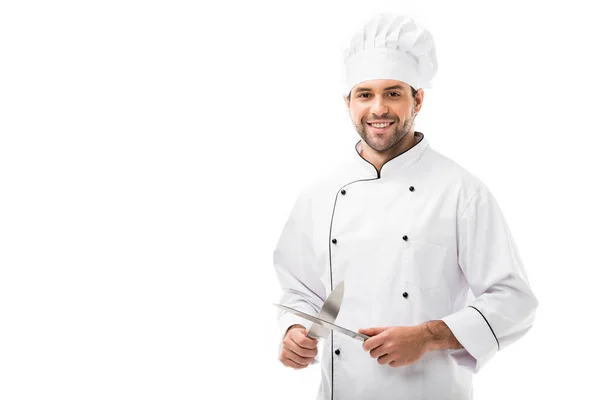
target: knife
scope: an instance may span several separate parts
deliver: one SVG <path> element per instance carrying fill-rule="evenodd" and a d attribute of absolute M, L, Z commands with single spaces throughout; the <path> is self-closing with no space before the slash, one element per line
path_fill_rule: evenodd
<path fill-rule="evenodd" d="M 360 341 L 364 341 L 370 338 L 370 336 L 358 333 L 336 325 L 331 322 L 322 319 L 303 312 L 299 311 L 287 306 L 279 304 L 273 304 L 276 306 L 284 310 L 306 319 L 316 324 L 320 325 L 329 330 L 335 331 L 343 334 Z"/>
<path fill-rule="evenodd" d="M 328 322 L 334 323 L 340 310 L 344 293 L 344 283 L 343 281 L 338 284 L 325 301 L 318 314 L 317 317 Z M 320 324 L 313 324 L 307 334 L 307 336 L 314 339 L 321 338 L 326 338 L 329 334 L 329 329 Z"/>

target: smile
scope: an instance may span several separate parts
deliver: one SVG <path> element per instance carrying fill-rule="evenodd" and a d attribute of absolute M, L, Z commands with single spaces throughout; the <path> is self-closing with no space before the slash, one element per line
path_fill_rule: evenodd
<path fill-rule="evenodd" d="M 376 130 L 384 130 L 393 124 L 395 122 L 389 122 L 387 123 L 366 123 L 370 126 Z"/>

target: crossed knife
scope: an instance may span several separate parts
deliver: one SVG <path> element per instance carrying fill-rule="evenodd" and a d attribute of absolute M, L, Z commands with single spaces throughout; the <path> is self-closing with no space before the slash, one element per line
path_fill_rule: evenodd
<path fill-rule="evenodd" d="M 292 313 L 305 319 L 313 323 L 307 335 L 313 339 L 322 338 L 327 338 L 330 331 L 335 331 L 364 342 L 369 336 L 355 332 L 334 324 L 342 304 L 344 289 L 344 282 L 340 282 L 326 299 L 322 307 L 316 317 L 303 312 L 281 304 L 273 304 L 285 311 Z"/>

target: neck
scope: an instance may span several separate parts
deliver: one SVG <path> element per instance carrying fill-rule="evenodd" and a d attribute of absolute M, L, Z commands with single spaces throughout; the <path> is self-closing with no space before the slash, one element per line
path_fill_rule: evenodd
<path fill-rule="evenodd" d="M 378 172 L 380 172 L 382 167 L 386 162 L 409 149 L 417 144 L 417 138 L 414 131 L 408 133 L 393 147 L 384 151 L 377 151 L 368 146 L 363 140 L 360 144 L 361 147 L 360 154 L 363 158 L 375 166 Z"/>

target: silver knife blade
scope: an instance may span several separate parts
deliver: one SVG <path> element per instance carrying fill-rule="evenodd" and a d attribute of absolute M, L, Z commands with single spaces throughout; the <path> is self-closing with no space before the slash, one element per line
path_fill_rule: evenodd
<path fill-rule="evenodd" d="M 303 312 L 294 309 L 284 305 L 278 304 L 273 304 L 276 306 L 284 310 L 306 319 L 316 324 L 322 325 L 324 327 L 329 329 L 346 335 L 350 337 L 363 342 L 371 337 L 369 336 L 355 332 L 339 326 L 327 321 Z"/>
<path fill-rule="evenodd" d="M 340 310 L 344 294 L 344 283 L 342 280 L 334 289 L 326 299 L 317 316 L 319 318 L 329 322 L 334 323 Z M 312 338 L 326 338 L 328 335 L 330 330 L 320 324 L 313 324 L 306 335 Z"/>

